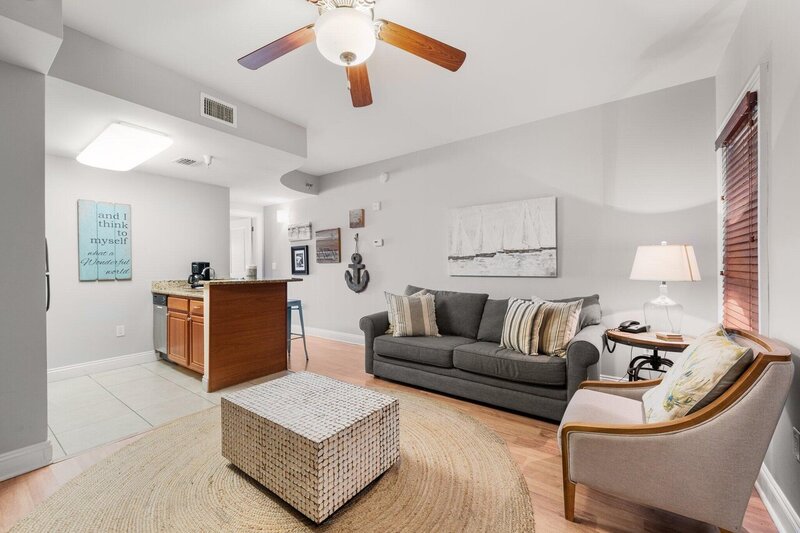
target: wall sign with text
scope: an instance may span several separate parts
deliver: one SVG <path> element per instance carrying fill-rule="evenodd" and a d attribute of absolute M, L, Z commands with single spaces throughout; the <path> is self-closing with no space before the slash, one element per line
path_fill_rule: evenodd
<path fill-rule="evenodd" d="M 131 233 L 131 206 L 127 204 L 104 203 L 87 200 L 78 200 L 79 281 L 111 280 L 130 280 L 132 276 Z"/>

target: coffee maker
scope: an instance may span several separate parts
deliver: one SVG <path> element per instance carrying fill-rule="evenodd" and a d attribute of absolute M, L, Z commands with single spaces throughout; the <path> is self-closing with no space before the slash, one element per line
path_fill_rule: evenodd
<path fill-rule="evenodd" d="M 198 284 L 202 281 L 206 281 L 212 279 L 212 274 L 213 270 L 210 265 L 210 262 L 193 262 L 191 266 L 191 274 L 187 281 L 190 285 L 194 285 Z"/>

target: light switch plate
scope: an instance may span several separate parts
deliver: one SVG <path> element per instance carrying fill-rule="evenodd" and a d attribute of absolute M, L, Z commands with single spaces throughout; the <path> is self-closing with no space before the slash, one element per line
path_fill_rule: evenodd
<path fill-rule="evenodd" d="M 275 262 L 273 262 L 271 266 L 272 266 L 272 271 L 277 270 L 277 263 Z"/>
<path fill-rule="evenodd" d="M 372 207 L 373 211 L 380 211 L 382 207 L 382 203 L 379 201 L 377 202 L 373 202 Z"/>
<path fill-rule="evenodd" d="M 125 335 L 125 326 L 123 325 L 117 325 L 116 328 L 116 335 L 117 337 L 121 337 Z"/>

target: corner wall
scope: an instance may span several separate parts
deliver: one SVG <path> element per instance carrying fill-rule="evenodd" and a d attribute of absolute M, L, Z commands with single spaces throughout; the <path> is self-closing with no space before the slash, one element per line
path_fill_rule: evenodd
<path fill-rule="evenodd" d="M 0 302 L 0 446 L 0 480 L 50 463 L 52 451 L 47 440 L 46 335 L 45 294 L 44 159 L 45 119 L 45 80 L 44 75 L 0 61 L 0 191 Z"/>
<path fill-rule="evenodd" d="M 218 277 L 227 277 L 229 269 L 229 189 L 139 172 L 115 172 L 88 167 L 66 158 L 46 156 L 46 219 L 50 258 L 52 303 L 48 318 L 48 369 L 57 368 L 119 356 L 152 352 L 153 311 L 150 285 L 153 280 L 187 279 L 192 261 L 210 261 Z M 85 199 L 131 204 L 132 281 L 82 282 L 78 281 L 77 204 L 78 199 Z M 125 337 L 116 337 L 116 325 L 125 325 Z"/>
<path fill-rule="evenodd" d="M 703 281 L 698 283 L 671 284 L 672 295 L 686 307 L 685 330 L 697 331 L 716 319 L 716 171 L 714 150 L 714 81 L 709 79 L 552 118 L 322 177 L 320 196 L 265 209 L 265 264 L 277 263 L 276 275 L 289 275 L 290 267 L 286 225 L 276 223 L 276 210 L 288 210 L 290 223 L 312 222 L 313 230 L 342 227 L 342 264 L 311 264 L 311 274 L 302 283 L 290 284 L 290 297 L 302 298 L 308 327 L 360 337 L 359 317 L 385 309 L 383 291 L 401 292 L 408 283 L 427 287 L 489 293 L 494 298 L 513 296 L 554 298 L 599 293 L 607 324 L 617 324 L 625 318 L 640 318 L 642 302 L 657 296 L 657 284 L 627 280 L 637 245 L 665 241 L 695 245 Z M 453 277 L 447 275 L 447 224 L 449 208 L 552 195 L 558 196 L 558 279 Z M 356 295 L 346 287 L 344 278 L 356 231 L 361 235 L 360 249 L 372 280 L 366 292 Z M 629 360 L 629 352 L 621 347 L 614 355 L 604 354 L 601 373 L 622 376 Z M 367 227 L 352 231 L 348 226 L 348 209 L 365 208 Z M 379 184 L 377 177 L 382 171 L 392 174 L 388 184 Z M 377 249 L 370 242 L 383 237 L 386 246 Z M 382 211 L 372 211 L 371 204 L 382 201 Z M 290 244 L 309 244 L 312 258 L 315 244 L 311 241 Z"/>
<path fill-rule="evenodd" d="M 761 148 L 768 166 L 766 200 L 767 229 L 764 236 L 768 249 L 768 321 L 764 333 L 791 346 L 796 368 L 792 390 L 764 462 L 781 494 L 770 492 L 762 494 L 782 530 L 800 531 L 800 463 L 793 457 L 792 427 L 800 427 L 800 372 L 798 368 L 800 344 L 800 329 L 798 325 L 798 302 L 800 298 L 800 286 L 797 279 L 800 260 L 800 241 L 797 236 L 800 225 L 798 169 L 800 165 L 800 40 L 797 24 L 800 19 L 800 3 L 795 0 L 750 0 L 720 65 L 717 78 L 717 126 L 722 124 L 729 109 L 733 106 L 756 68 L 763 64 L 759 100 L 761 125 L 766 128 L 768 143 Z M 771 486 L 771 482 L 759 481 L 762 488 Z"/>

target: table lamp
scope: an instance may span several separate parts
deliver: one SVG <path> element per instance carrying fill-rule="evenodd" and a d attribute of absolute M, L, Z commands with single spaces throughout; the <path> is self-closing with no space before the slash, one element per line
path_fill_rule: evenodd
<path fill-rule="evenodd" d="M 658 245 L 638 246 L 630 276 L 630 280 L 660 281 L 658 297 L 644 304 L 644 319 L 650 326 L 652 331 L 661 332 L 680 333 L 681 324 L 683 313 L 683 306 L 671 299 L 668 294 L 667 282 L 678 281 L 697 281 L 701 280 L 693 246 L 687 245 L 668 245 L 665 241 Z"/>

